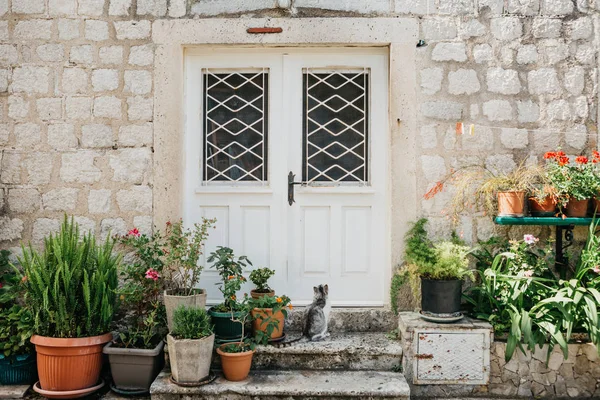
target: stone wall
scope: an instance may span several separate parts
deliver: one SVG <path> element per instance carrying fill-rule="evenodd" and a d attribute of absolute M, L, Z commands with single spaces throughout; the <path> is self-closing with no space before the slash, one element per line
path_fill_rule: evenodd
<path fill-rule="evenodd" d="M 153 147 L 154 45 L 152 41 L 153 22 L 158 19 L 214 17 L 226 16 L 282 18 L 364 16 L 400 16 L 413 18 L 420 23 L 421 36 L 429 46 L 415 48 L 418 76 L 416 84 L 419 123 L 416 153 L 420 171 L 417 178 L 418 198 L 451 168 L 481 158 L 490 168 L 507 169 L 524 159 L 534 158 L 560 144 L 570 155 L 596 146 L 598 41 L 600 0 L 236 0 L 0 0 L 0 244 L 0 248 L 15 248 L 22 239 L 39 243 L 46 233 L 57 229 L 63 213 L 73 214 L 84 228 L 104 235 L 109 231 L 122 234 L 135 225 L 143 231 L 151 230 L 153 211 L 152 183 Z M 446 207 L 447 191 L 431 200 L 420 200 L 417 213 L 430 217 L 435 232 L 447 236 L 451 223 L 439 213 Z M 469 241 L 490 236 L 494 227 L 484 215 L 464 215 L 458 231 Z M 455 135 L 456 120 L 477 124 L 475 135 Z"/>

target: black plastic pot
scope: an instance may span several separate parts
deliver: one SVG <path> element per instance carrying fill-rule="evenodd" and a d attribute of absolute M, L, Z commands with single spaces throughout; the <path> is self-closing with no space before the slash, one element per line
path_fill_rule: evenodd
<path fill-rule="evenodd" d="M 462 292 L 462 280 L 433 280 L 421 278 L 421 292 L 422 296 L 421 307 L 423 311 L 435 314 L 450 314 L 460 312 Z"/>

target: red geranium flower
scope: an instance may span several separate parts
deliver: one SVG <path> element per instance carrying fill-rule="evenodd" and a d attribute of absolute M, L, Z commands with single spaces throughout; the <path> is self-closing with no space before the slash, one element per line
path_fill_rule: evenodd
<path fill-rule="evenodd" d="M 583 156 L 577 156 L 575 160 L 577 164 L 587 164 L 589 160 L 588 159 L 587 157 Z"/>
<path fill-rule="evenodd" d="M 562 151 L 558 151 L 557 153 L 556 151 L 556 156 L 559 157 L 564 157 L 567 155 Z"/>
<path fill-rule="evenodd" d="M 140 233 L 138 229 L 136 228 L 133 229 L 128 232 L 129 237 L 130 236 L 140 237 Z"/>
<path fill-rule="evenodd" d="M 543 157 L 545 159 L 552 159 L 556 158 L 556 153 L 554 152 L 546 152 Z"/>
<path fill-rule="evenodd" d="M 560 156 L 559 158 L 558 156 L 558 163 L 560 166 L 564 166 L 568 164 L 569 164 L 570 160 L 568 157 L 564 156 Z"/>

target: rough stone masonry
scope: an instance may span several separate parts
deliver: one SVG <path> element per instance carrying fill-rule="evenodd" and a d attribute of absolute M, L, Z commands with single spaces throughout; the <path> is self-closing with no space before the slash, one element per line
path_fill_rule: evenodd
<path fill-rule="evenodd" d="M 415 49 L 418 66 L 417 97 L 419 118 L 418 157 L 418 198 L 450 169 L 479 158 L 491 169 L 507 170 L 523 159 L 537 160 L 543 152 L 560 146 L 571 155 L 597 146 L 598 86 L 598 53 L 600 37 L 600 0 L 145 0 L 0 0 L 0 247 L 16 250 L 21 239 L 39 243 L 46 234 L 57 229 L 64 212 L 73 215 L 83 228 L 106 236 L 107 232 L 124 233 L 133 226 L 148 232 L 152 226 L 154 46 L 152 40 L 153 22 L 159 19 L 241 17 L 302 18 L 308 16 L 347 17 L 399 16 L 413 18 L 420 23 L 420 36 L 429 45 Z M 448 200 L 447 191 L 431 200 L 421 200 L 419 213 L 429 217 L 434 231 L 446 236 L 452 227 L 440 213 Z M 458 231 L 468 240 L 486 239 L 494 229 L 488 217 L 478 214 L 464 214 Z M 460 120 L 477 125 L 475 135 L 455 135 L 455 122 Z"/>

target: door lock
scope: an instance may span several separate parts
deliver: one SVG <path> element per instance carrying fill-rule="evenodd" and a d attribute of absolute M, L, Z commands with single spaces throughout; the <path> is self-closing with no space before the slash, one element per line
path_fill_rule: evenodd
<path fill-rule="evenodd" d="M 288 202 L 291 207 L 295 201 L 294 196 L 294 186 L 297 185 L 301 185 L 306 186 L 307 182 L 299 181 L 301 182 L 296 182 L 294 181 L 295 177 L 295 174 L 294 174 L 290 171 L 288 175 Z"/>

